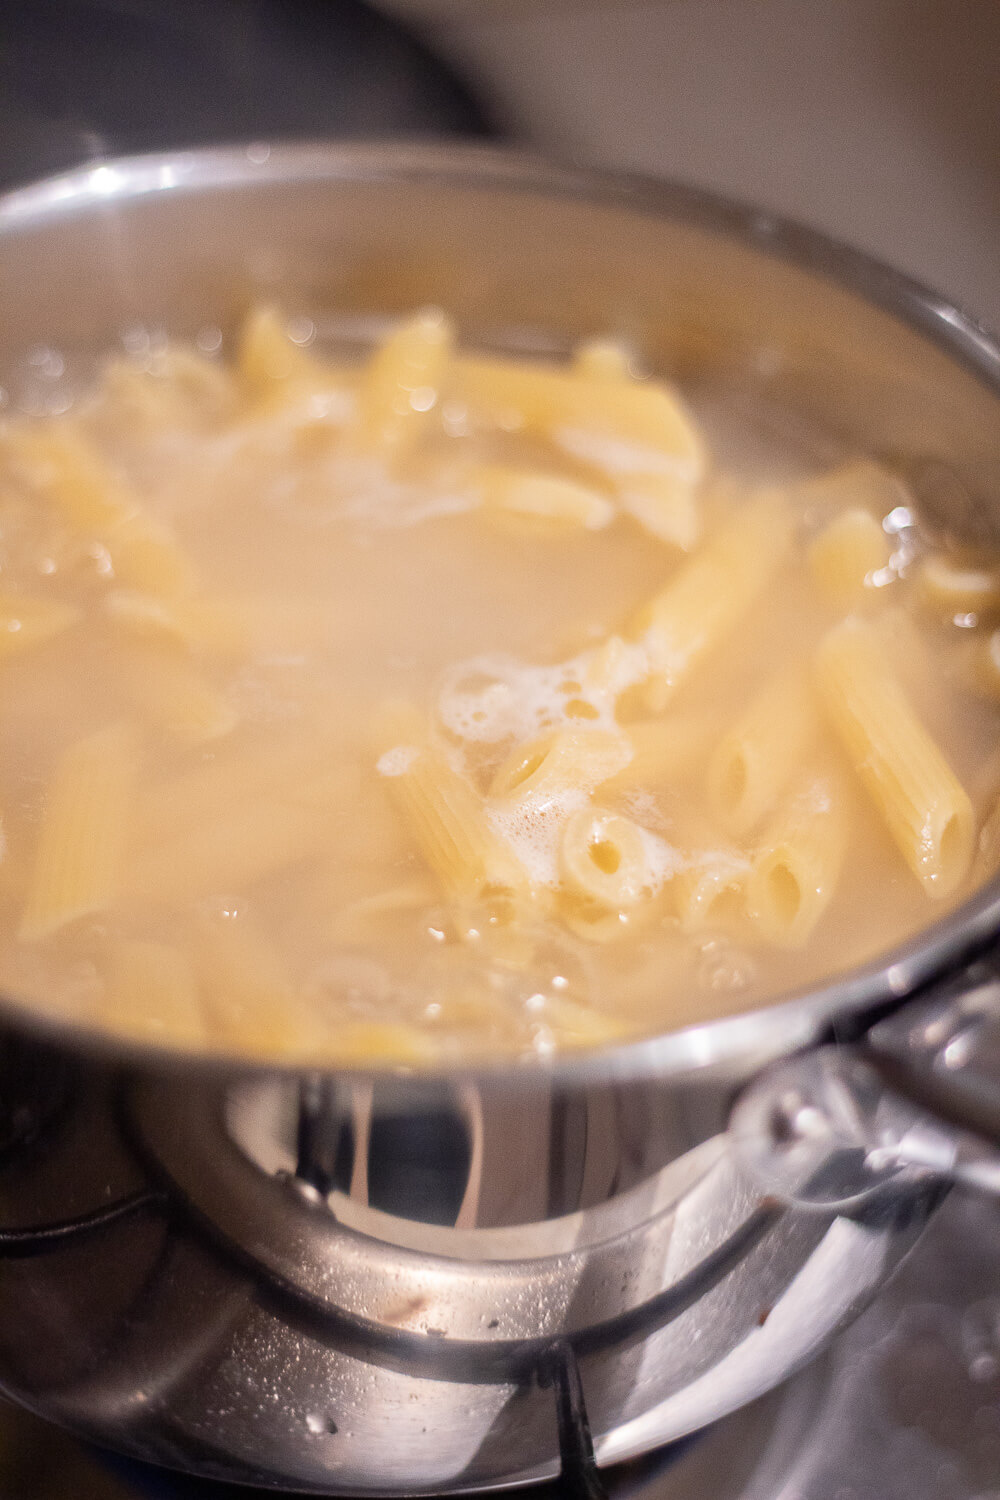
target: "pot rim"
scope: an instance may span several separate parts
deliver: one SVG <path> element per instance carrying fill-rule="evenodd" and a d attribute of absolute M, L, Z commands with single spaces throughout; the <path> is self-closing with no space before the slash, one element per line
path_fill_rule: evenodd
<path fill-rule="evenodd" d="M 1000 395 L 1000 343 L 982 323 L 946 298 L 884 262 L 791 219 L 688 184 L 641 175 L 559 165 L 519 150 L 465 143 L 303 141 L 223 145 L 101 160 L 0 194 L 0 236 L 14 235 L 39 223 L 153 195 L 316 181 L 384 182 L 429 180 L 459 189 L 496 188 L 558 198 L 573 198 L 692 225 L 775 259 L 787 261 L 873 304 L 926 337 Z M 675 1075 L 710 1066 L 724 1068 L 770 1058 L 813 1043 L 832 1030 L 842 1037 L 855 1036 L 876 1018 L 987 947 L 1000 931 L 1000 881 L 997 877 L 953 910 L 880 957 L 803 993 L 781 996 L 760 1008 L 601 1049 L 490 1060 L 442 1060 L 425 1069 L 334 1064 L 325 1070 L 373 1076 L 416 1071 L 432 1076 L 506 1073 L 513 1078 L 546 1074 L 567 1082 Z M 308 1063 L 188 1052 L 101 1034 L 85 1026 L 44 1016 L 11 998 L 0 995 L 0 1014 L 56 1043 L 169 1069 L 194 1065 L 209 1072 L 298 1073 L 308 1070 Z"/>

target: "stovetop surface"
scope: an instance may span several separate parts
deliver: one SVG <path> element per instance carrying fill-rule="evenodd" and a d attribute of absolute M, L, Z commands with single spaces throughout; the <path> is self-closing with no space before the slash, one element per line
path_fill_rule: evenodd
<path fill-rule="evenodd" d="M 995 1206 L 955 1195 L 948 1201 L 879 1300 L 822 1357 L 780 1389 L 693 1438 L 606 1474 L 612 1500 L 1000 1500 L 1000 1215 Z M 261 1492 L 209 1484 L 121 1460 L 86 1447 L 24 1412 L 0 1404 L 0 1500 L 247 1500 Z M 531 1492 L 539 1500 L 547 1489 Z"/>

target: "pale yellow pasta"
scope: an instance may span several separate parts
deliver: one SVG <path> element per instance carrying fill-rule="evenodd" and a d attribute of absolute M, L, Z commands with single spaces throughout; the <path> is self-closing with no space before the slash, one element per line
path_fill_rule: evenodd
<path fill-rule="evenodd" d="M 121 683 L 134 708 L 182 743 L 195 745 L 217 740 L 231 733 L 239 721 L 239 714 L 231 701 L 210 682 L 200 669 L 172 646 L 151 642 L 120 647 Z"/>
<path fill-rule="evenodd" d="M 809 683 L 803 670 L 782 668 L 770 678 L 715 747 L 708 764 L 706 784 L 710 806 L 722 826 L 737 837 L 749 833 L 774 806 L 801 763 L 819 728 Z"/>
<path fill-rule="evenodd" d="M 692 550 L 700 538 L 702 530 L 702 509 L 694 484 L 670 474 L 652 473 L 648 474 L 633 474 L 617 479 L 616 494 L 622 509 L 658 540 L 686 551 Z"/>
<path fill-rule="evenodd" d="M 807 942 L 834 896 L 843 863 L 847 840 L 847 826 L 843 800 L 831 778 L 816 777 L 789 799 L 761 834 L 759 852 L 755 855 L 746 890 L 748 916 L 756 932 L 767 942 L 789 947 L 800 947 Z"/>
<path fill-rule="evenodd" d="M 978 835 L 976 843 L 974 873 L 978 882 L 982 883 L 996 876 L 1000 870 L 1000 797 L 995 796 Z"/>
<path fill-rule="evenodd" d="M 453 768 L 440 750 L 425 741 L 393 745 L 378 759 L 378 770 L 390 795 L 423 858 L 451 897 L 472 898 L 491 888 L 517 888 L 526 885 L 526 874 L 514 855 L 490 826 L 482 798 L 466 778 Z"/>
<path fill-rule="evenodd" d="M 851 506 L 828 523 L 810 545 L 807 556 L 813 577 L 833 603 L 846 608 L 855 607 L 872 589 L 872 578 L 888 565 L 891 551 L 888 538 L 879 521 L 867 510 Z"/>
<path fill-rule="evenodd" d="M 968 674 L 970 685 L 985 695 L 1000 700 L 1000 630 L 995 630 L 974 642 L 971 653 L 971 669 Z"/>
<path fill-rule="evenodd" d="M 20 927 L 20 938 L 25 941 L 39 941 L 78 919 L 104 911 L 119 899 L 125 851 L 132 818 L 137 767 L 137 742 L 132 726 L 118 723 L 75 742 L 58 759 L 45 795 Z"/>
<path fill-rule="evenodd" d="M 9 425 L 3 433 L 3 446 L 26 479 L 72 528 L 103 545 L 114 577 L 127 584 L 158 594 L 172 594 L 192 586 L 193 568 L 167 527 L 146 512 L 124 479 L 106 462 L 78 425 L 67 418 L 59 425 L 41 423 Z"/>
<path fill-rule="evenodd" d="M 651 892 L 653 876 L 640 829 L 631 819 L 603 809 L 588 807 L 571 815 L 564 826 L 560 843 L 559 862 L 562 879 L 577 894 L 615 911 L 619 911 L 636 905 Z"/>
<path fill-rule="evenodd" d="M 859 507 L 876 516 L 886 516 L 897 507 L 912 504 L 912 498 L 907 487 L 898 475 L 871 458 L 853 458 L 842 462 L 820 474 L 795 484 L 794 491 L 799 502 L 811 506 Z"/>
<path fill-rule="evenodd" d="M 413 444 L 432 419 L 451 354 L 454 334 L 450 322 L 439 309 L 428 308 L 397 326 L 369 358 L 358 387 L 358 405 L 351 436 L 358 447 L 391 456 L 398 455 Z"/>
<path fill-rule="evenodd" d="M 254 413 L 280 411 L 298 407 L 314 417 L 349 416 L 353 409 L 356 380 L 354 373 L 321 359 L 290 337 L 287 323 L 272 306 L 262 306 L 252 311 L 243 325 L 238 353 L 237 368 L 244 387 L 251 399 Z"/>
<path fill-rule="evenodd" d="M 190 956 L 174 943 L 114 935 L 107 941 L 104 958 L 106 977 L 104 986 L 95 1007 L 95 1017 L 99 1022 L 138 1040 L 160 1043 L 167 1042 L 187 1048 L 201 1047 L 208 1041 L 209 1035 Z M 141 1007 L 136 1005 L 137 996 L 142 998 Z"/>
<path fill-rule="evenodd" d="M 627 766 L 603 783 L 603 795 L 634 789 L 654 789 L 686 778 L 707 755 L 711 741 L 710 724 L 703 713 L 682 715 L 672 712 L 656 718 L 630 723 L 627 732 L 632 754 Z"/>
<path fill-rule="evenodd" d="M 79 623 L 83 612 L 75 606 L 57 599 L 0 593 L 0 660 L 10 656 L 18 655 L 24 650 L 51 640 Z"/>
<path fill-rule="evenodd" d="M 612 339 L 594 338 L 580 343 L 573 352 L 572 369 L 583 378 L 598 380 L 627 381 L 633 378 L 630 355 L 625 345 Z"/>
<path fill-rule="evenodd" d="M 335 814 L 350 806 L 359 793 L 359 772 L 336 764 L 295 784 L 272 790 L 268 796 L 237 803 L 226 802 L 200 821 L 185 819 L 173 832 L 150 838 L 150 818 L 145 821 L 129 871 L 128 892 L 137 902 L 166 905 L 239 890 L 328 849 L 336 858 L 330 827 Z"/>
<path fill-rule="evenodd" d="M 194 942 L 194 958 L 202 1006 L 213 1035 L 222 1045 L 263 1056 L 281 1056 L 292 1050 L 315 1045 L 323 1034 L 322 1022 L 302 1005 L 279 951 L 243 914 L 203 919 L 198 925 Z"/>
<path fill-rule="evenodd" d="M 658 690 L 660 706 L 664 706 L 678 685 L 738 624 L 785 562 L 792 539 L 793 518 L 784 497 L 778 492 L 767 492 L 746 501 L 693 558 L 685 563 L 671 581 L 641 610 L 633 626 L 633 634 L 643 641 L 649 655 L 650 673 Z"/>
<path fill-rule="evenodd" d="M 886 660 L 872 627 L 852 617 L 828 633 L 817 653 L 817 674 L 829 721 L 840 739 L 856 773 L 869 794 L 908 865 L 928 895 L 940 900 L 953 892 L 967 874 L 972 856 L 974 822 L 971 801 L 935 742 L 919 720 Z"/>
<path fill-rule="evenodd" d="M 964 563 L 935 552 L 921 561 L 918 574 L 918 586 L 922 600 L 929 609 L 945 617 L 974 616 L 976 620 L 995 617 L 1000 611 L 1000 570 Z"/>
<path fill-rule="evenodd" d="M 632 757 L 631 744 L 626 734 L 598 729 L 565 729 L 550 732 L 527 744 L 516 747 L 497 770 L 489 788 L 490 797 L 496 799 L 553 797 L 571 790 L 590 791 L 622 770 Z"/>
<path fill-rule="evenodd" d="M 485 507 L 531 522 L 559 526 L 579 526 L 589 530 L 600 530 L 613 520 L 616 508 L 606 495 L 591 487 L 563 477 L 515 467 L 495 465 L 483 468 L 476 473 L 472 482 L 481 493 Z"/>
<path fill-rule="evenodd" d="M 126 412 L 131 426 L 145 429 L 154 434 L 168 427 L 191 427 L 232 420 L 240 399 L 231 372 L 225 365 L 181 346 L 172 345 L 141 362 L 130 358 L 113 359 L 104 367 L 99 415 L 102 420 L 111 412 Z"/>
<path fill-rule="evenodd" d="M 618 472 L 667 473 L 693 483 L 703 476 L 707 460 L 704 441 L 677 395 L 656 381 L 616 381 L 579 375 L 564 369 L 510 359 L 461 356 L 454 361 L 454 386 L 457 395 L 504 426 L 514 423 L 526 430 L 545 434 L 581 460 L 605 469 L 609 464 Z"/>
<path fill-rule="evenodd" d="M 746 885 L 750 870 L 749 861 L 736 850 L 721 847 L 692 851 L 685 854 L 682 865 L 669 884 L 669 898 L 683 932 L 696 933 L 705 929 L 738 925 L 745 915 Z"/>

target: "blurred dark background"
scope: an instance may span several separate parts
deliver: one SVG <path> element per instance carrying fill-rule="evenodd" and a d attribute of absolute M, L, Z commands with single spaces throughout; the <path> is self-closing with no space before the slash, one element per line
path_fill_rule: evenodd
<path fill-rule="evenodd" d="M 881 256 L 940 288 L 997 327 L 1000 320 L 1000 0 L 370 0 L 0 0 L 0 181 L 9 183 L 103 154 L 217 140 L 299 136 L 502 135 L 562 158 L 679 177 L 800 218 Z"/>

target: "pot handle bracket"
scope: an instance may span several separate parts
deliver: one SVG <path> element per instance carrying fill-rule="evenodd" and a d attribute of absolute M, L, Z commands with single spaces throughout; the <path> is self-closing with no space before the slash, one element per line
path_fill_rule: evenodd
<path fill-rule="evenodd" d="M 730 1119 L 730 1133 L 742 1162 L 768 1193 L 793 1206 L 856 1216 L 880 1202 L 931 1184 L 960 1185 L 1000 1198 L 1000 970 L 996 956 L 976 962 L 874 1025 L 856 1045 L 826 1045 L 787 1059 L 759 1074 L 737 1098 Z"/>

